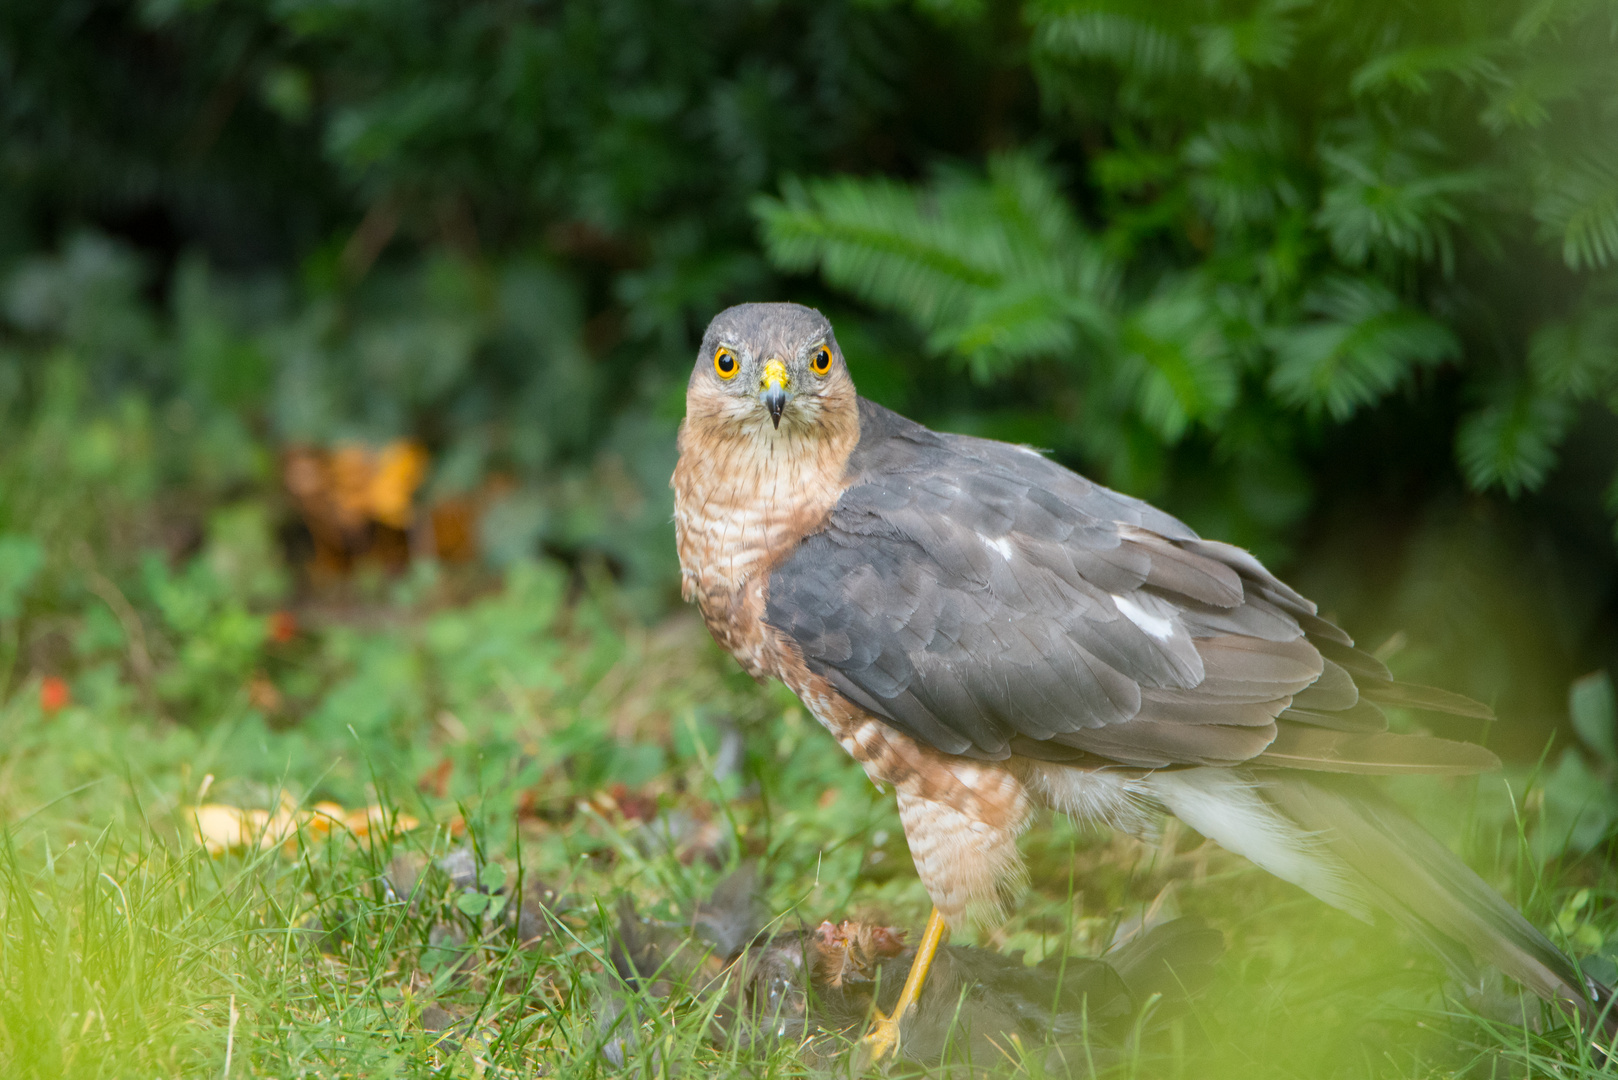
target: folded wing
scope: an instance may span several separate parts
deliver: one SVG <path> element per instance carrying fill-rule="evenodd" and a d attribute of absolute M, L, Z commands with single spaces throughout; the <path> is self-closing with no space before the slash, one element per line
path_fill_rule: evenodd
<path fill-rule="evenodd" d="M 1056 761 L 1098 758 L 1135 766 L 1254 763 L 1341 771 L 1474 771 L 1494 760 L 1477 746 L 1388 734 L 1377 700 L 1484 716 L 1488 709 L 1460 696 L 1402 683 L 1239 547 L 1201 539 L 1173 517 L 1090 482 L 1033 452 L 1004 444 L 936 433 L 861 401 L 862 440 L 849 466 L 854 478 L 821 530 L 806 539 L 771 575 L 765 619 L 795 642 L 808 665 L 856 704 L 917 739 L 946 752 L 990 759 L 1016 754 Z"/>

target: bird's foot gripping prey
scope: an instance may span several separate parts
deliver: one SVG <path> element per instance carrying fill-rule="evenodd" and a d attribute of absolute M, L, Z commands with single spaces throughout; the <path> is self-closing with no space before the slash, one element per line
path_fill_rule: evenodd
<path fill-rule="evenodd" d="M 1014 841 L 1039 806 L 1141 832 L 1166 810 L 1217 843 L 1361 918 L 1379 909 L 1409 927 L 1460 969 L 1492 964 L 1537 994 L 1611 1033 L 1610 991 L 1592 980 L 1464 864 L 1355 774 L 1468 774 L 1497 766 L 1494 756 L 1477 745 L 1389 732 L 1380 702 L 1486 718 L 1486 707 L 1445 691 L 1404 684 L 1243 549 L 1199 537 L 1174 517 L 1086 480 L 1024 447 L 932 431 L 858 397 L 829 322 L 816 311 L 791 304 L 746 304 L 723 311 L 708 327 L 689 384 L 674 485 L 683 594 L 698 604 L 713 635 L 753 676 L 781 678 L 877 783 L 893 786 L 916 870 L 935 903 L 935 935 L 1001 895 L 1023 872 Z M 878 1026 L 872 1049 L 887 1051 L 903 1007 Z"/>
<path fill-rule="evenodd" d="M 914 960 L 895 1006 L 889 1014 L 877 1013 L 863 1042 L 872 1060 L 880 1060 L 897 1050 L 900 1037 L 900 1026 L 909 1011 L 919 1000 L 922 986 L 929 972 L 938 950 L 948 937 L 948 926 L 936 907 L 930 916 Z"/>

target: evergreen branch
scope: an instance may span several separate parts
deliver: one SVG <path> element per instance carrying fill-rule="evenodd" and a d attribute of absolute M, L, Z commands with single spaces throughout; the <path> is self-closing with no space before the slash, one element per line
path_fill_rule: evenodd
<path fill-rule="evenodd" d="M 1541 391 L 1525 380 L 1507 388 L 1498 400 L 1463 418 L 1456 437 L 1456 453 L 1470 486 L 1480 491 L 1498 486 L 1511 496 L 1538 488 L 1556 462 L 1559 448 L 1574 412 L 1566 398 Z"/>
<path fill-rule="evenodd" d="M 1435 162 L 1443 150 L 1440 143 L 1418 131 L 1401 132 L 1398 145 L 1366 133 L 1343 144 L 1321 146 L 1320 154 L 1328 180 L 1315 221 L 1325 230 L 1335 252 L 1346 264 L 1363 265 L 1379 253 L 1426 262 L 1437 258 L 1447 273 L 1453 262 L 1452 228 L 1463 220 L 1463 198 L 1485 192 L 1494 182 L 1494 174 L 1485 169 L 1444 169 Z"/>
<path fill-rule="evenodd" d="M 860 181 L 850 177 L 785 185 L 781 200 L 761 196 L 752 206 L 764 227 L 764 240 L 770 258 L 783 268 L 807 272 L 818 264 L 829 281 L 873 303 L 901 310 L 932 328 L 966 300 L 971 290 L 998 287 L 1003 276 L 962 256 L 959 242 L 939 220 L 927 221 L 916 196 L 909 188 L 884 180 Z"/>
<path fill-rule="evenodd" d="M 1569 318 L 1548 323 L 1534 333 L 1529 345 L 1529 369 L 1537 384 L 1549 391 L 1581 399 L 1604 396 L 1618 386 L 1618 309 L 1604 296 L 1588 298 L 1579 311 Z"/>
<path fill-rule="evenodd" d="M 1434 319 L 1401 303 L 1393 293 L 1375 279 L 1337 277 L 1324 282 L 1306 300 L 1305 307 L 1323 317 L 1305 324 L 1272 330 L 1267 338 L 1278 359 L 1267 385 L 1285 403 L 1325 412 L 1339 422 L 1395 388 L 1417 366 L 1429 366 L 1457 356 L 1460 350 L 1454 332 Z"/>
<path fill-rule="evenodd" d="M 1195 282 L 1171 283 L 1129 314 L 1120 341 L 1124 377 L 1135 385 L 1136 410 L 1166 443 L 1178 441 L 1193 421 L 1212 425 L 1235 404 L 1239 388 L 1236 364 L 1221 329 L 1218 314 Z"/>
<path fill-rule="evenodd" d="M 1432 76 L 1451 76 L 1468 86 L 1499 76 L 1499 69 L 1493 57 L 1505 49 L 1505 43 L 1491 38 L 1436 45 L 1413 46 L 1372 57 L 1353 74 L 1350 81 L 1350 92 L 1358 96 L 1396 86 L 1417 95 L 1429 94 L 1433 89 Z"/>
<path fill-rule="evenodd" d="M 1295 22 L 1274 6 L 1264 5 L 1248 19 L 1200 27 L 1196 29 L 1198 62 L 1203 74 L 1224 85 L 1244 86 L 1248 83 L 1248 68 L 1283 68 L 1290 62 L 1297 46 L 1298 32 Z"/>
<path fill-rule="evenodd" d="M 1191 69 L 1189 54 L 1180 38 L 1143 20 L 1114 11 L 1092 10 L 1043 18 L 1038 22 L 1034 41 L 1035 49 L 1063 61 L 1107 61 L 1127 75 L 1152 80 L 1166 80 Z"/>
<path fill-rule="evenodd" d="M 1537 197 L 1532 211 L 1548 239 L 1561 239 L 1563 260 L 1573 270 L 1602 267 L 1618 259 L 1618 158 L 1610 152 L 1601 155 L 1589 154 L 1568 163 L 1543 167 L 1536 178 Z"/>
<path fill-rule="evenodd" d="M 926 331 L 932 349 L 964 357 L 979 378 L 993 378 L 1008 366 L 1034 356 L 1073 355 L 1081 339 L 1106 340 L 1112 333 L 1111 303 L 1117 275 L 1079 225 L 1048 168 L 1029 156 L 1004 156 L 991 162 L 986 179 L 945 173 L 923 190 L 880 180 L 834 179 L 784 185 L 782 197 L 755 202 L 770 256 L 781 267 L 801 271 L 819 268 L 829 282 L 875 304 L 905 313 Z"/>

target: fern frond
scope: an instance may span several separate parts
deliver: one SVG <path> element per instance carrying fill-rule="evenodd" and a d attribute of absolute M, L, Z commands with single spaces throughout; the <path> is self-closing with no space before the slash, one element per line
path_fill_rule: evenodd
<path fill-rule="evenodd" d="M 1305 308 L 1321 317 L 1299 325 L 1272 330 L 1267 338 L 1277 360 L 1268 382 L 1271 392 L 1287 404 L 1323 412 L 1340 421 L 1397 387 L 1415 367 L 1433 365 L 1458 355 L 1460 345 L 1450 329 L 1425 314 L 1403 304 L 1388 288 L 1374 279 L 1339 277 L 1327 280 L 1306 298 Z"/>
<path fill-rule="evenodd" d="M 1297 26 L 1285 14 L 1270 8 L 1262 8 L 1249 19 L 1203 27 L 1197 29 L 1199 66 L 1204 74 L 1217 82 L 1233 86 L 1247 86 L 1249 68 L 1282 68 L 1291 60 L 1298 38 Z"/>
<path fill-rule="evenodd" d="M 833 179 L 783 185 L 782 197 L 755 202 L 770 257 L 782 268 L 804 271 L 818 268 L 828 281 L 872 304 L 905 314 L 924 330 L 934 351 L 962 356 L 978 376 L 989 379 L 1008 365 L 1036 356 L 1072 354 L 1083 337 L 1107 337 L 1111 332 L 1116 272 L 1078 222 L 1049 169 L 1033 157 L 1009 155 L 991 161 L 987 178 L 945 173 L 923 190 L 883 180 Z"/>
<path fill-rule="evenodd" d="M 1191 69 L 1189 49 L 1178 35 L 1133 16 L 1106 10 L 1091 10 L 1052 16 L 1038 21 L 1034 42 L 1035 48 L 1053 58 L 1073 62 L 1108 62 L 1128 76 L 1150 80 L 1166 80 Z"/>
<path fill-rule="evenodd" d="M 1304 197 L 1293 174 L 1288 150 L 1295 149 L 1295 137 L 1274 114 L 1264 120 L 1250 123 L 1211 121 L 1202 132 L 1188 141 L 1183 156 L 1193 170 L 1189 185 L 1192 193 L 1209 216 L 1224 227 L 1234 229 L 1246 224 L 1272 220 L 1281 205 L 1299 205 Z"/>
<path fill-rule="evenodd" d="M 1493 174 L 1482 168 L 1450 170 L 1437 163 L 1443 146 L 1420 131 L 1400 132 L 1398 141 L 1364 132 L 1345 142 L 1323 145 L 1319 151 L 1328 180 L 1315 221 L 1325 230 L 1334 252 L 1347 264 L 1363 265 L 1378 254 L 1425 261 L 1439 260 L 1447 273 L 1453 260 L 1452 228 L 1463 219 L 1463 198 L 1486 191 L 1493 182 Z"/>
<path fill-rule="evenodd" d="M 1558 450 L 1573 414 L 1572 406 L 1562 397 L 1541 391 L 1526 380 L 1505 390 L 1498 400 L 1463 418 L 1457 433 L 1456 452 L 1469 484 L 1479 491 L 1498 486 L 1511 496 L 1539 488 L 1557 460 Z"/>
<path fill-rule="evenodd" d="M 1179 169 L 1180 161 L 1176 155 L 1132 147 L 1122 147 L 1101 152 L 1092 162 L 1092 174 L 1097 184 L 1106 191 L 1114 193 L 1136 193 L 1150 186 L 1164 184 L 1173 178 Z"/>
<path fill-rule="evenodd" d="M 1171 282 L 1134 310 L 1126 320 L 1119 338 L 1123 377 L 1135 386 L 1136 407 L 1143 420 L 1166 442 L 1176 442 L 1193 422 L 1213 423 L 1235 404 L 1239 387 L 1236 361 L 1221 329 L 1219 313 L 1194 281 Z"/>
<path fill-rule="evenodd" d="M 1618 307 L 1608 303 L 1591 303 L 1571 318 L 1548 323 L 1535 332 L 1529 345 L 1529 369 L 1538 384 L 1551 392 L 1586 399 L 1609 393 L 1618 385 Z"/>
<path fill-rule="evenodd" d="M 934 215 L 925 214 L 915 193 L 906 186 L 886 180 L 865 181 L 846 177 L 784 184 L 780 200 L 761 197 L 752 208 L 763 224 L 765 244 L 772 260 L 782 268 L 807 272 L 818 266 L 829 281 L 874 304 L 901 311 L 929 328 L 965 303 L 971 290 L 998 287 L 1003 275 L 960 250 L 966 246 Z"/>
<path fill-rule="evenodd" d="M 1534 129 L 1544 126 L 1551 118 L 1550 105 L 1574 96 L 1584 87 L 1604 73 L 1560 56 L 1552 60 L 1529 64 L 1503 77 L 1489 94 L 1480 118 L 1484 126 L 1497 136 L 1512 128 Z"/>
<path fill-rule="evenodd" d="M 1574 270 L 1602 267 L 1618 259 L 1618 157 L 1607 153 L 1586 155 L 1574 161 L 1543 167 L 1536 178 L 1536 199 L 1533 212 L 1548 239 L 1561 239 L 1564 262 Z"/>
<path fill-rule="evenodd" d="M 1449 76 L 1469 86 L 1497 76 L 1499 70 L 1494 58 L 1507 44 L 1490 38 L 1467 42 L 1413 46 L 1375 56 L 1356 71 L 1350 81 L 1350 91 L 1357 96 L 1394 87 L 1419 95 L 1431 93 L 1435 76 Z"/>

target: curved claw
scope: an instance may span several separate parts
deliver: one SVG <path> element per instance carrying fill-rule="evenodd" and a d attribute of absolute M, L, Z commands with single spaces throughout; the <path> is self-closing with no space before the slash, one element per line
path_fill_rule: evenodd
<path fill-rule="evenodd" d="M 868 1063 L 878 1063 L 897 1050 L 900 1036 L 898 1014 L 890 1017 L 878 1011 L 874 1015 L 869 1029 L 861 1040 L 861 1045 Z"/>
<path fill-rule="evenodd" d="M 869 1064 L 879 1062 L 897 1050 L 900 1042 L 900 1021 L 918 1001 L 925 980 L 938 949 L 948 936 L 948 926 L 936 906 L 931 912 L 926 929 L 901 992 L 891 1015 L 885 1015 L 879 1010 L 875 1011 L 870 1028 L 860 1042 Z"/>

